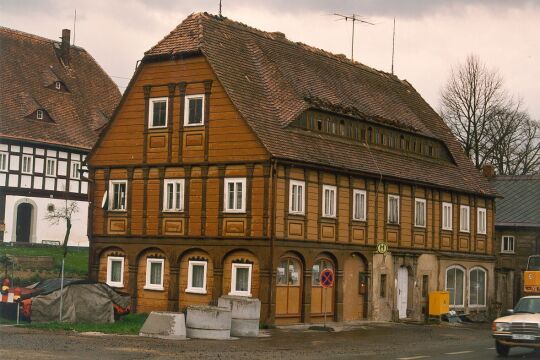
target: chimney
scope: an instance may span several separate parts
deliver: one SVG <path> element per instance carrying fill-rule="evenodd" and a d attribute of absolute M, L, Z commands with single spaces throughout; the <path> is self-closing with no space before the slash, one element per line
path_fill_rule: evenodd
<path fill-rule="evenodd" d="M 64 65 L 68 66 L 70 61 L 70 30 L 68 29 L 63 29 L 62 32 L 61 42 L 60 53 L 61 58 L 64 64 Z"/>
<path fill-rule="evenodd" d="M 482 168 L 482 173 L 485 177 L 490 178 L 495 177 L 495 175 L 496 175 L 494 166 L 490 164 L 485 164 Z"/>

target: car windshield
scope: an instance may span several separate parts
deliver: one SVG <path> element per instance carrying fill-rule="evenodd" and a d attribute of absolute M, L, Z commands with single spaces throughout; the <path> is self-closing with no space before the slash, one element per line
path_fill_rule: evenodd
<path fill-rule="evenodd" d="M 515 308 L 514 311 L 516 313 L 522 312 L 529 313 L 540 313 L 540 298 L 522 298 L 518 303 Z"/>
<path fill-rule="evenodd" d="M 540 256 L 532 256 L 529 258 L 528 265 L 528 270 L 535 271 L 539 271 L 540 269 Z"/>

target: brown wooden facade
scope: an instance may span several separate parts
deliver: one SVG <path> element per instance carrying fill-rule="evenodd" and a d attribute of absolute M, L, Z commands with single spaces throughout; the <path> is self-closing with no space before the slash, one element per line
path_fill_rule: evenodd
<path fill-rule="evenodd" d="M 394 281 L 398 267 L 407 267 L 411 278 L 408 306 L 410 317 L 421 317 L 427 291 L 445 289 L 445 280 L 438 260 L 450 264 L 477 264 L 492 273 L 494 207 L 492 198 L 438 188 L 412 182 L 272 158 L 232 102 L 203 55 L 172 60 L 143 63 L 138 69 L 110 125 L 89 157 L 91 208 L 91 245 L 89 271 L 92 279 L 107 281 L 107 257 L 112 256 L 124 258 L 122 289 L 131 293 L 135 311 L 167 310 L 178 311 L 191 304 L 215 303 L 218 297 L 231 291 L 232 263 L 251 263 L 251 296 L 261 298 L 264 322 L 291 323 L 320 321 L 324 308 L 322 289 L 312 275 L 313 265 L 332 267 L 336 274 L 336 283 L 326 296 L 326 310 L 334 320 L 393 319 L 396 311 Z M 245 178 L 246 210 L 237 214 L 224 211 L 224 181 L 229 178 Z M 163 212 L 164 183 L 168 179 L 184 179 L 184 204 L 182 212 Z M 184 96 L 203 93 L 205 120 L 202 126 L 184 126 Z M 122 212 L 102 208 L 102 200 L 112 180 L 127 181 L 126 207 Z M 207 261 L 205 294 L 186 293 L 189 259 Z M 168 97 L 167 127 L 154 129 L 148 127 L 149 98 Z M 289 184 L 292 179 L 305 182 L 305 215 L 289 214 Z M 147 258 L 164 260 L 163 290 L 145 289 Z M 337 187 L 336 218 L 326 218 L 320 213 L 323 184 Z M 352 220 L 352 196 L 355 189 L 365 190 L 367 195 L 367 216 L 364 222 Z M 388 194 L 400 196 L 399 225 L 387 224 Z M 426 199 L 426 227 L 416 227 L 413 222 L 415 198 Z M 441 202 L 453 203 L 453 231 L 441 230 Z M 470 233 L 459 232 L 459 205 L 470 205 Z M 487 210 L 487 234 L 481 235 L 476 232 L 476 210 L 479 206 Z M 295 273 L 293 281 L 284 285 L 277 282 L 280 266 Z M 386 241 L 391 252 L 383 256 L 375 253 L 375 245 Z M 385 289 L 381 289 L 382 275 L 387 273 Z"/>

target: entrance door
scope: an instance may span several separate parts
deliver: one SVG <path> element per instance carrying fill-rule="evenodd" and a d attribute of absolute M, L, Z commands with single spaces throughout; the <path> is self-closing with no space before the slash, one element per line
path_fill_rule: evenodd
<path fill-rule="evenodd" d="M 290 320 L 281 322 L 300 322 L 302 297 L 302 280 L 303 276 L 301 264 L 296 258 L 290 257 L 285 257 L 280 259 L 276 275 L 276 317 L 286 317 Z"/>
<path fill-rule="evenodd" d="M 398 311 L 400 320 L 407 317 L 407 313 L 408 285 L 408 271 L 406 267 L 400 267 L 398 271 L 397 302 Z"/>
<path fill-rule="evenodd" d="M 32 215 L 33 207 L 30 203 L 23 203 L 17 206 L 17 212 L 16 237 L 16 242 L 30 242 L 31 224 Z"/>

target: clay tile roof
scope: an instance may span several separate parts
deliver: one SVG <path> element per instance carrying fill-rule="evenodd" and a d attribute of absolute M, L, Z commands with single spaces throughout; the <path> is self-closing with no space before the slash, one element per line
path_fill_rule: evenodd
<path fill-rule="evenodd" d="M 497 210 L 496 215 L 496 225 L 503 226 L 511 226 L 540 227 L 540 175 L 524 175 L 522 176 L 497 176 L 491 179 L 491 183 L 503 197 L 502 199 L 496 199 Z"/>
<path fill-rule="evenodd" d="M 265 32 L 225 18 L 202 13 L 191 15 L 145 54 L 143 61 L 147 62 L 173 58 L 199 52 L 205 56 L 236 107 L 258 136 L 265 147 L 274 157 L 368 173 L 403 179 L 471 193 L 495 196 L 496 192 L 463 153 L 460 146 L 444 122 L 407 81 L 358 63 L 353 63 L 341 55 L 335 55 L 320 49 L 287 40 L 283 34 Z M 376 150 L 369 150 L 361 144 L 349 144 L 293 130 L 289 124 L 308 108 L 321 108 L 325 106 L 340 112 L 352 112 L 382 123 L 443 141 L 456 163 L 436 163 Z"/>
<path fill-rule="evenodd" d="M 69 66 L 64 66 L 58 56 L 59 42 L 3 27 L 0 27 L 0 110 L 0 137 L 48 143 L 85 149 L 90 149 L 97 140 L 99 133 L 95 129 L 102 127 L 104 121 L 108 121 L 120 99 L 120 93 L 116 85 L 90 55 L 83 48 L 71 46 Z M 53 121 L 44 121 L 25 118 L 38 109 L 44 109 Z M 69 91 L 58 91 L 53 88 L 55 81 L 61 81 Z"/>

